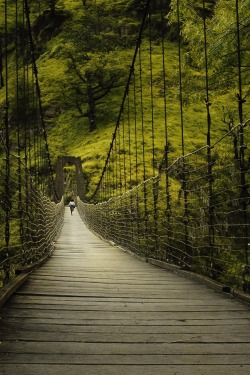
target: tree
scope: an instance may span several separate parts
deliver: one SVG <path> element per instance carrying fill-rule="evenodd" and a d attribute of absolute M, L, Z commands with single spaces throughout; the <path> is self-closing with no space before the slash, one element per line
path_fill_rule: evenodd
<path fill-rule="evenodd" d="M 240 52 L 241 62 L 241 68 L 246 71 L 250 68 L 249 60 L 250 56 L 249 38 L 250 36 L 250 0 L 247 0 L 239 2 L 239 36 L 237 33 L 236 10 L 236 3 L 229 0 L 214 0 L 206 1 L 206 6 L 203 10 L 203 2 L 195 0 L 181 0 L 179 10 L 180 26 L 183 39 L 187 44 L 187 57 L 186 61 L 196 69 L 204 69 L 205 63 L 205 55 L 204 51 L 205 47 L 204 34 L 204 17 L 206 17 L 206 45 L 207 51 L 208 67 L 213 76 L 213 82 L 219 82 L 219 86 L 229 87 L 233 82 L 237 74 L 239 60 L 238 59 L 238 52 Z M 177 22 L 177 14 L 176 1 L 172 1 L 171 6 L 171 11 L 168 17 L 172 24 Z M 240 40 L 240 47 L 238 44 L 238 36 Z"/>
<path fill-rule="evenodd" d="M 248 73 L 250 66 L 250 49 L 249 45 L 250 31 L 250 0 L 247 0 L 239 2 L 239 25 L 237 25 L 236 8 L 236 3 L 231 1 L 226 1 L 218 0 L 215 9 L 214 17 L 211 20 L 208 27 L 208 34 L 209 40 L 208 49 L 210 64 L 214 66 L 214 74 L 220 78 L 220 83 L 225 87 L 229 87 L 235 84 L 235 78 L 238 85 L 238 75 L 239 63 L 243 74 Z M 217 58 L 217 64 L 212 63 Z"/>
<path fill-rule="evenodd" d="M 123 34 L 121 28 L 120 21 L 114 11 L 111 11 L 106 4 L 98 4 L 86 3 L 82 13 L 79 17 L 77 21 L 75 19 L 74 23 L 70 23 L 67 31 L 68 39 L 78 51 L 84 53 L 89 52 L 93 53 L 98 52 L 107 52 L 118 49 L 120 47 L 124 47 L 124 44 L 128 45 L 126 38 L 130 37 Z"/>
<path fill-rule="evenodd" d="M 63 88 L 63 92 L 64 100 L 67 106 L 75 109 L 80 117 L 87 117 L 89 124 L 89 131 L 95 130 L 97 126 L 96 121 L 96 108 L 108 94 L 113 89 L 122 85 L 123 85 L 123 79 L 126 71 L 123 67 L 121 60 L 113 52 L 107 55 L 103 54 L 96 54 L 93 56 L 85 55 L 84 61 L 82 56 L 77 56 L 69 53 L 68 60 L 69 73 L 71 77 L 66 87 Z"/>
<path fill-rule="evenodd" d="M 120 33 L 118 21 L 105 7 L 105 5 L 91 4 L 86 3 L 83 14 L 79 18 L 78 22 L 69 25 L 71 29 L 66 32 L 69 36 L 67 45 L 64 49 L 64 55 L 68 62 L 68 73 L 69 79 L 66 87 L 63 88 L 63 94 L 66 105 L 77 110 L 79 116 L 88 118 L 90 131 L 96 130 L 96 113 L 97 107 L 107 96 L 111 90 L 124 85 L 124 81 L 127 70 L 127 65 L 120 56 L 123 43 Z"/>

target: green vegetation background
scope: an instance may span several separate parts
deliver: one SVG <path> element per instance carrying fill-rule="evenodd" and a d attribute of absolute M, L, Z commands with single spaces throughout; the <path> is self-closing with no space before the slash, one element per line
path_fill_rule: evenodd
<path fill-rule="evenodd" d="M 145 1 L 127 0 L 98 0 L 92 1 L 60 0 L 48 1 L 29 1 L 36 52 L 36 58 L 50 151 L 53 164 L 58 156 L 68 155 L 81 157 L 83 168 L 92 186 L 96 184 L 102 170 L 115 126 L 129 71 L 142 16 Z M 212 143 L 225 134 L 231 125 L 236 125 L 238 121 L 238 104 L 237 99 L 238 85 L 234 67 L 236 57 L 234 41 L 232 37 L 231 28 L 235 25 L 233 1 L 206 1 L 206 8 L 210 41 L 217 41 L 208 45 L 208 62 L 211 75 L 210 87 L 212 127 Z M 183 89 L 185 153 L 191 152 L 206 144 L 207 127 L 205 97 L 205 74 L 201 67 L 204 63 L 202 34 L 201 9 L 202 1 L 188 1 L 180 0 L 183 39 L 182 48 Z M 181 155 L 181 136 L 178 76 L 178 35 L 176 21 L 175 1 L 165 1 L 164 6 L 164 17 L 166 21 L 165 44 L 167 75 L 167 87 L 168 133 L 172 159 Z M 162 67 L 160 63 L 162 48 L 160 44 L 161 34 L 157 28 L 160 21 L 160 0 L 153 3 L 153 24 L 154 28 L 152 49 L 153 55 L 155 85 L 154 89 L 155 145 L 157 152 L 157 161 L 160 162 L 163 154 L 165 136 L 164 131 L 162 83 Z M 14 36 L 15 22 L 15 2 L 8 1 L 8 33 Z M 249 47 L 247 43 L 249 35 L 248 26 L 244 35 L 242 31 L 242 50 L 244 50 L 244 63 L 249 57 Z M 142 65 L 149 57 L 148 32 L 143 37 L 141 51 L 143 55 Z M 91 104 L 86 98 L 89 87 L 88 82 L 96 89 L 94 95 L 94 116 L 91 110 Z M 241 14 L 244 14 L 244 23 L 249 25 L 249 0 L 242 2 Z M 249 92 L 249 67 L 244 70 L 244 94 L 247 99 Z M 1 33 L 4 34 L 4 1 L 0 0 L 0 17 Z M 149 69 L 145 62 L 143 66 L 145 91 L 150 90 L 148 86 Z M 10 82 L 11 100 L 15 97 L 14 77 Z M 151 129 L 150 118 L 151 114 L 150 109 L 146 114 L 145 124 Z M 0 105 L 2 110 L 4 105 L 4 90 L 0 90 Z M 244 106 L 246 120 L 249 116 L 250 108 L 248 103 Z M 145 109 L 150 107 L 150 94 L 144 102 Z M 14 57 L 9 69 L 14 71 Z M 149 151 L 152 145 L 150 140 L 146 147 Z M 89 128 L 94 120 L 94 129 Z M 151 138 L 149 129 L 146 137 Z M 9 47 L 10 57 L 13 50 Z"/>

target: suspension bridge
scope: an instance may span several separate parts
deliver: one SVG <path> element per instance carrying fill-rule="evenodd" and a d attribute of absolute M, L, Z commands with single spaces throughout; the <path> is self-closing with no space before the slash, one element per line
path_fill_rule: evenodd
<path fill-rule="evenodd" d="M 4 13 L 0 30 L 0 121 L 1 125 L 0 212 L 0 374 L 64 374 L 194 374 L 246 374 L 250 370 L 249 353 L 250 338 L 249 317 L 250 270 L 249 261 L 249 126 L 250 122 L 249 89 L 249 32 L 250 18 L 248 1 L 231 1 L 227 21 L 218 31 L 214 25 L 223 19 L 224 5 L 202 0 L 187 8 L 185 1 L 175 0 L 170 3 L 145 1 L 140 28 L 120 109 L 103 168 L 95 186 L 90 188 L 84 178 L 81 157 L 51 155 L 39 79 L 29 0 L 0 2 Z M 64 201 L 65 175 L 64 166 L 68 162 L 76 168 L 73 188 L 77 206 L 72 216 Z M 168 28 L 172 28 L 173 48 L 170 53 Z M 196 140 L 198 131 L 204 135 L 204 143 Z M 186 17 L 190 20 L 188 38 Z M 220 101 L 214 93 L 221 93 Z"/>

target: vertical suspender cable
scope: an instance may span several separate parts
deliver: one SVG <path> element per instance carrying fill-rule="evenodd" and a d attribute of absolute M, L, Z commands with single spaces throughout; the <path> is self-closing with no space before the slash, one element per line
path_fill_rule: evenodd
<path fill-rule="evenodd" d="M 124 191 L 125 192 L 127 188 L 127 184 L 126 167 L 126 155 L 127 153 L 125 139 L 125 120 L 124 115 L 123 113 L 122 124 L 122 132 L 121 136 L 122 140 L 121 142 L 122 144 L 122 148 L 121 150 L 123 157 L 122 163 L 121 161 L 122 166 L 121 171 L 123 168 L 123 173 L 121 173 L 121 183 L 123 179 L 123 182 L 122 187 Z"/>
<path fill-rule="evenodd" d="M 143 92 L 143 88 L 142 67 L 142 62 L 141 49 L 139 49 L 139 70 L 140 92 L 140 97 L 141 119 L 141 124 L 142 146 L 142 153 L 143 175 L 143 181 L 146 181 L 147 176 L 146 175 L 146 171 L 145 150 L 145 139 L 144 118 L 144 111 Z M 143 235 L 146 240 L 146 256 L 148 252 L 148 207 L 147 198 L 148 200 L 147 192 L 147 188 L 145 182 L 143 185 L 143 191 L 144 213 L 144 231 Z"/>
<path fill-rule="evenodd" d="M 20 113 L 19 90 L 19 47 L 20 49 L 19 42 L 19 37 L 18 23 L 19 17 L 18 0 L 16 0 L 16 5 L 15 9 L 16 13 L 16 20 L 15 43 L 15 47 L 16 53 L 15 57 L 16 79 L 16 115 L 17 137 L 17 141 L 18 163 L 18 208 L 19 224 L 19 228 L 21 247 L 21 251 L 24 251 L 22 247 L 24 240 L 23 216 L 23 210 L 22 187 L 22 180 L 21 157 L 21 137 L 20 118 L 19 113 Z"/>
<path fill-rule="evenodd" d="M 152 143 L 152 175 L 155 176 L 155 131 L 154 126 L 155 128 L 154 117 L 154 99 L 153 80 L 153 62 L 152 58 L 153 54 L 152 47 L 152 31 L 151 18 L 151 14 L 150 10 L 148 14 L 149 20 L 149 40 L 150 66 L 150 88 L 151 108 L 151 123 Z"/>
<path fill-rule="evenodd" d="M 165 187 L 166 195 L 166 215 L 167 223 L 168 239 L 170 236 L 170 219 L 171 215 L 170 196 L 169 175 L 168 168 L 169 162 L 168 158 L 169 150 L 168 129 L 167 116 L 167 106 L 166 73 L 165 50 L 165 40 L 164 33 L 165 35 L 164 24 L 163 1 L 164 0 L 161 0 L 161 26 L 162 28 L 161 33 L 162 55 L 163 80 L 164 107 L 164 118 L 165 140 L 165 146 L 163 159 L 163 164 L 165 168 L 165 172 L 166 188 Z M 160 171 L 161 173 L 161 169 L 160 167 Z"/>
<path fill-rule="evenodd" d="M 24 114 L 23 118 L 24 124 L 24 152 L 25 174 L 25 205 L 26 219 L 27 223 L 26 224 L 26 228 L 29 228 L 30 214 L 31 210 L 29 202 L 30 186 L 29 186 L 28 163 L 28 142 L 29 136 L 28 132 L 27 109 L 27 99 L 26 76 L 26 63 L 27 53 L 26 51 L 27 47 L 26 44 L 24 49 L 23 56 L 23 96 L 24 110 L 23 108 Z M 25 19 L 25 0 L 23 0 L 22 3 L 22 25 L 24 32 L 24 36 L 25 42 L 28 35 L 27 32 L 27 23 Z"/>
<path fill-rule="evenodd" d="M 181 138 L 182 156 L 186 155 L 185 154 L 185 150 L 184 133 L 184 128 L 183 109 L 183 90 L 182 77 L 182 73 L 181 46 L 181 32 L 180 15 L 180 11 L 179 0 L 177 0 L 177 14 L 178 34 L 178 61 L 179 69 L 178 67 L 179 75 L 179 93 L 180 107 L 180 111 L 181 131 Z M 183 180 L 185 183 L 185 179 L 183 176 Z"/>
<path fill-rule="evenodd" d="M 139 69 L 140 95 L 141 122 L 141 126 L 142 144 L 142 154 L 143 174 L 143 180 L 145 181 L 147 177 L 146 176 L 146 172 L 145 153 L 145 138 L 144 119 L 144 111 L 143 92 L 143 88 L 142 69 L 142 62 L 141 49 L 139 49 L 139 57 L 138 55 L 139 61 Z"/>
<path fill-rule="evenodd" d="M 30 116 L 30 97 L 31 99 L 29 72 L 29 58 L 28 54 L 29 52 L 27 49 L 26 62 L 26 66 L 25 64 L 26 69 L 25 71 L 26 77 L 25 81 L 26 85 L 26 120 L 27 118 L 26 124 L 27 128 L 28 146 L 28 157 L 29 171 L 31 172 L 32 163 L 31 150 L 31 142 L 34 141 L 34 145 L 36 140 L 32 140 L 32 130 L 33 120 Z M 33 180 L 36 182 L 36 179 Z M 31 184 L 31 179 L 30 182 Z"/>
<path fill-rule="evenodd" d="M 30 129 L 31 134 L 33 134 L 33 147 L 34 167 L 34 174 L 35 182 L 37 183 L 38 174 L 39 168 L 39 158 L 38 139 L 39 125 L 35 118 L 34 111 L 34 110 L 36 106 L 35 92 L 34 79 L 34 72 L 32 68 L 31 77 L 31 87 L 32 103 L 31 105 L 32 109 L 31 114 L 32 112 L 32 117 L 29 116 L 30 120 L 29 123 L 31 124 Z"/>
<path fill-rule="evenodd" d="M 121 124 L 125 125 L 124 124 L 124 111 L 121 118 L 121 120 L 120 125 L 118 129 L 118 157 L 119 173 L 119 193 L 121 196 L 122 192 L 122 185 L 123 187 L 122 178 L 122 173 L 121 156 Z"/>
<path fill-rule="evenodd" d="M 129 184 L 130 190 L 132 187 L 132 163 L 131 146 L 131 126 L 130 109 L 130 92 L 129 90 L 127 99 L 128 101 L 128 146 L 129 164 Z"/>
<path fill-rule="evenodd" d="M 146 17 L 147 17 L 150 0 L 147 0 L 147 3 L 146 3 L 142 21 L 136 46 L 131 66 L 129 75 L 125 89 L 125 90 L 120 110 L 116 124 L 115 130 L 108 154 L 100 179 L 94 192 L 90 200 L 94 198 L 101 184 L 101 182 L 105 173 L 106 169 L 113 145 L 116 133 L 120 122 L 121 116 L 124 106 L 125 101 L 129 90 L 129 86 L 131 81 L 131 79 L 134 73 L 134 68 L 135 62 L 137 55 L 141 42 L 141 38 L 145 23 Z"/>
<path fill-rule="evenodd" d="M 117 159 L 115 158 L 116 150 L 116 139 L 115 137 L 114 143 L 114 147 L 112 149 L 110 163 L 110 174 L 112 174 L 113 175 L 112 188 L 111 196 L 110 197 L 114 196 L 117 184 Z"/>
<path fill-rule="evenodd" d="M 135 179 L 136 187 L 138 184 L 138 146 L 137 125 L 137 99 L 136 94 L 137 90 L 136 79 L 135 69 L 133 72 L 133 96 L 134 116 L 134 142 L 135 162 L 135 167 L 134 165 L 135 171 Z M 139 219 L 140 221 L 139 212 L 139 203 L 138 188 L 136 191 L 136 219 L 137 229 L 138 245 L 140 248 L 140 228 Z"/>
<path fill-rule="evenodd" d="M 164 26 L 164 21 L 163 4 L 163 0 L 161 0 L 161 36 L 162 56 L 162 67 L 163 77 L 162 75 L 163 81 L 163 85 L 164 105 L 164 120 L 165 138 L 165 142 L 166 148 L 168 145 L 168 133 L 167 114 L 167 105 L 166 94 L 167 96 L 166 89 L 166 71 L 165 52 L 165 40 L 164 33 L 165 35 Z M 168 166 L 167 154 L 165 159 L 166 165 L 166 169 Z"/>
<path fill-rule="evenodd" d="M 5 13 L 5 47 L 5 207 L 5 243 L 6 249 L 5 254 L 4 271 L 5 273 L 4 282 L 8 281 L 10 277 L 9 254 L 10 227 L 10 214 L 11 206 L 9 185 L 10 179 L 10 148 L 9 125 L 9 97 L 8 86 L 9 82 L 8 71 L 8 15 L 7 0 L 5 0 L 5 7 L 4 5 Z"/>
<path fill-rule="evenodd" d="M 109 162 L 107 165 L 107 182 L 108 180 L 107 187 L 108 187 L 107 192 L 108 196 L 107 194 L 107 199 L 109 199 L 112 195 L 112 184 L 110 166 L 111 162 L 110 164 L 110 159 Z"/>
<path fill-rule="evenodd" d="M 242 73 L 241 48 L 240 28 L 239 9 L 239 0 L 236 0 L 236 22 L 237 44 L 238 70 L 238 87 L 239 91 L 238 96 L 238 108 L 240 124 L 240 167 L 241 189 L 241 201 L 243 209 L 244 233 L 244 239 L 245 261 L 247 266 L 249 264 L 248 245 L 249 247 L 248 232 L 248 216 L 247 207 L 248 195 L 246 177 L 246 173 L 247 169 L 245 166 L 245 156 L 244 133 L 244 126 L 243 109 L 243 105 L 245 101 L 242 96 Z"/>
<path fill-rule="evenodd" d="M 136 83 L 136 76 L 134 71 L 133 76 L 133 94 L 134 112 L 134 143 L 135 161 L 135 178 L 136 186 L 138 183 L 138 146 L 137 127 L 137 107 L 136 90 L 137 90 Z"/>
<path fill-rule="evenodd" d="M 123 172 L 124 188 L 124 192 L 126 192 L 127 186 L 126 163 L 126 158 L 127 152 L 126 148 L 125 135 L 125 119 L 123 115 L 122 130 L 122 136 L 123 154 Z M 129 99 L 128 101 L 128 120 L 129 118 Z M 128 94 L 128 99 L 129 97 L 129 92 Z"/>
<path fill-rule="evenodd" d="M 208 66 L 207 43 L 207 32 L 206 17 L 205 4 L 205 0 L 203 0 L 203 22 L 204 44 L 204 49 L 205 71 L 206 98 L 205 100 L 207 115 L 207 168 L 208 190 L 209 188 L 208 195 L 208 200 L 209 226 L 208 233 L 209 237 L 210 259 L 210 267 L 212 272 L 214 260 L 215 241 L 214 222 L 214 207 L 213 184 L 213 178 L 211 148 L 211 123 L 210 106 L 211 104 L 209 96 L 209 87 Z"/>
<path fill-rule="evenodd" d="M 183 92 L 182 77 L 181 44 L 181 34 L 180 11 L 180 7 L 179 0 L 177 0 L 177 12 L 178 34 L 178 49 L 179 71 L 179 85 L 180 107 L 180 111 L 181 131 L 181 135 L 182 157 L 182 187 L 184 198 L 184 221 L 185 235 L 184 233 L 185 239 L 185 249 L 187 255 L 189 252 L 189 247 L 188 224 L 188 198 L 186 174 L 185 157 L 184 159 L 185 151 L 184 129 L 183 108 Z"/>
<path fill-rule="evenodd" d="M 54 179 L 53 177 L 53 173 L 50 155 L 48 143 L 47 139 L 47 135 L 45 123 L 44 119 L 43 110 L 41 99 L 40 88 L 38 78 L 38 72 L 36 64 L 35 55 L 35 50 L 33 41 L 31 28 L 30 17 L 29 15 L 30 11 L 28 5 L 28 1 L 24 0 L 26 17 L 29 36 L 30 45 L 31 49 L 31 56 L 32 60 L 35 79 L 36 89 L 38 100 L 39 110 L 40 114 L 41 126 L 44 139 L 45 142 L 46 154 L 49 170 L 52 186 L 53 192 L 57 200 L 61 200 L 61 197 L 58 197 L 56 192 Z"/>
<path fill-rule="evenodd" d="M 118 190 L 118 155 L 118 141 L 119 127 L 118 127 L 116 136 L 114 144 L 113 153 L 113 160 L 114 168 L 115 182 L 113 188 L 113 195 L 115 195 L 117 190 Z"/>
<path fill-rule="evenodd" d="M 149 42 L 150 46 L 149 50 L 150 56 L 150 86 L 151 108 L 151 125 L 152 147 L 152 174 L 154 178 L 155 176 L 155 166 L 156 162 L 155 153 L 155 134 L 154 111 L 154 93 L 153 86 L 154 84 L 153 79 L 153 62 L 152 55 L 153 57 L 152 44 L 152 33 L 151 16 L 151 12 L 149 9 L 149 15 L 148 13 L 149 21 Z M 158 192 L 158 188 L 154 183 L 153 185 L 152 193 L 153 195 L 153 210 L 154 226 L 153 230 L 154 234 L 154 251 L 158 251 L 158 220 L 157 222 L 158 217 L 157 208 Z M 157 186 L 158 184 L 158 179 L 157 181 Z"/>

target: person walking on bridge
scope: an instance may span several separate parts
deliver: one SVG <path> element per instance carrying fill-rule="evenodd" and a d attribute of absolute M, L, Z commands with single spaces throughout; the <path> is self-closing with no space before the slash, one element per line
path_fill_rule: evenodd
<path fill-rule="evenodd" d="M 72 216 L 75 207 L 75 203 L 74 200 L 70 200 L 69 205 L 71 214 Z"/>

